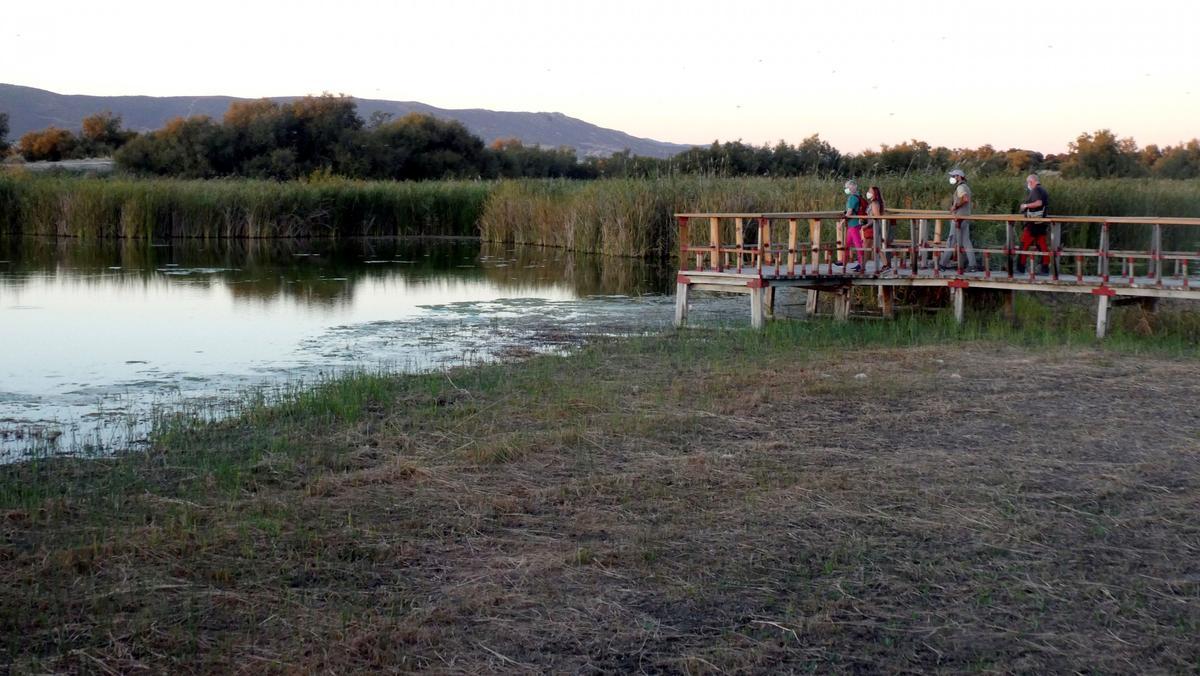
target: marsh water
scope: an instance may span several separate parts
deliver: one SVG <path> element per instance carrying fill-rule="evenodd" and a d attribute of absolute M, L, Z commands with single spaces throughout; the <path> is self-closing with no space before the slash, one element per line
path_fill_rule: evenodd
<path fill-rule="evenodd" d="M 350 370 L 417 371 L 567 348 L 591 336 L 661 331 L 672 321 L 671 270 L 641 260 L 583 255 L 551 249 L 485 244 L 472 240 L 240 241 L 100 242 L 20 238 L 0 241 L 0 462 L 31 452 L 106 452 L 143 441 L 153 412 L 180 407 L 216 411 L 253 388 L 305 386 Z M 721 314 L 720 301 L 695 307 L 693 312 Z"/>

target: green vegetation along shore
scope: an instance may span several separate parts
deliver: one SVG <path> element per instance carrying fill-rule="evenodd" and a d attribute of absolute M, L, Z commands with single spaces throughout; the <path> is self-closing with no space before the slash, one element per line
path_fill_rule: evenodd
<path fill-rule="evenodd" d="M 362 235 L 460 235 L 505 243 L 564 247 L 569 250 L 619 256 L 668 257 L 677 249 L 674 215 L 680 211 L 779 211 L 840 209 L 842 202 L 840 180 L 811 178 L 790 179 L 694 177 L 581 181 L 538 179 L 491 181 L 361 181 L 330 178 L 306 181 L 85 178 L 0 174 L 0 232 L 90 238 L 190 238 L 355 237 Z M 1139 179 L 1046 179 L 1057 214 L 1120 216 L 1194 216 L 1200 214 L 1200 183 L 1193 181 Z M 887 177 L 863 182 L 880 185 L 889 208 L 938 209 L 946 207 L 948 189 L 940 177 Z M 1013 214 L 1025 191 L 1018 179 L 992 177 L 970 181 L 979 213 Z M 1165 246 L 1182 248 L 1200 246 L 1200 234 L 1172 227 L 1165 235 Z M 1098 233 L 1072 227 L 1065 233 L 1069 243 L 1088 244 Z M 985 239 L 990 233 L 985 225 L 977 230 Z"/>
<path fill-rule="evenodd" d="M 303 391 L 272 407 L 248 398 L 240 417 L 212 425 L 165 424 L 149 452 L 95 460 L 48 459 L 0 467 L 0 669 L 16 673 L 174 671 L 352 672 L 389 670 L 486 671 L 1002 671 L 1187 672 L 1200 665 L 1200 588 L 1195 573 L 1200 484 L 1195 316 L 1160 312 L 1147 339 L 1135 308 L 1121 308 L 1111 341 L 1097 347 L 1086 312 L 1027 313 L 1028 331 L 974 319 L 960 330 L 946 317 L 849 324 L 786 321 L 759 332 L 724 330 L 600 342 L 573 354 L 414 376 L 358 376 Z"/>
<path fill-rule="evenodd" d="M 406 182 L 345 180 L 334 178 L 287 182 L 259 180 L 193 180 L 62 177 L 0 174 L 0 231 L 15 234 L 91 237 L 183 237 L 224 238 L 419 235 L 482 236 L 483 240 L 562 247 L 576 251 L 640 257 L 668 257 L 676 250 L 674 213 L 689 211 L 763 211 L 836 210 L 842 205 L 840 180 L 806 177 L 792 179 L 679 177 L 675 178 L 578 181 L 548 179 Z M 1055 213 L 1084 215 L 1195 216 L 1200 213 L 1200 182 L 1142 179 L 1048 179 Z M 879 184 L 889 207 L 944 209 L 949 188 L 940 176 L 886 177 L 863 182 Z M 1012 177 L 988 177 L 972 180 L 977 212 L 1012 214 L 1023 196 L 1023 184 Z M 1168 247 L 1195 247 L 1198 233 L 1170 228 L 1165 243 Z M 1071 227 L 1067 240 L 1084 244 L 1097 233 Z M 984 238 L 989 235 L 986 226 L 977 229 Z"/>
<path fill-rule="evenodd" d="M 416 182 L 374 182 L 333 179 L 298 182 L 281 182 L 266 180 L 181 180 L 12 175 L 0 174 L 0 232 L 25 235 L 106 238 L 114 237 L 156 239 L 176 237 L 219 238 L 399 236 L 478 236 L 477 223 L 490 189 L 490 184 L 467 181 Z"/>

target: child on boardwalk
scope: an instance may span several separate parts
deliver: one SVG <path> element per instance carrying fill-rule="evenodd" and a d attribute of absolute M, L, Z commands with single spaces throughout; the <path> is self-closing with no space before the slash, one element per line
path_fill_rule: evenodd
<path fill-rule="evenodd" d="M 864 258 L 863 250 L 864 246 L 861 231 L 863 220 L 853 217 L 866 213 L 865 202 L 859 194 L 859 188 L 855 180 L 848 180 L 844 185 L 844 192 L 847 196 L 847 200 L 845 212 L 847 226 L 846 233 L 849 250 L 857 253 L 857 263 L 851 265 L 849 261 L 850 255 L 845 256 L 846 271 L 853 272 L 861 272 Z"/>
<path fill-rule="evenodd" d="M 882 219 L 872 218 L 863 229 L 865 242 L 879 237 L 879 250 L 883 252 L 882 262 L 876 261 L 878 269 L 885 269 L 891 266 L 891 254 L 886 251 L 887 247 L 891 245 L 891 231 L 890 224 Z M 885 206 L 879 186 L 872 186 L 866 191 L 867 211 L 868 215 L 878 217 L 884 214 Z"/>

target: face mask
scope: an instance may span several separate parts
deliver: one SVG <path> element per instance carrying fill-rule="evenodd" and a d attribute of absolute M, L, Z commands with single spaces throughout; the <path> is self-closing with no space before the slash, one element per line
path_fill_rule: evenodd
<path fill-rule="evenodd" d="M 846 195 L 850 195 L 851 194 L 851 190 L 848 188 L 844 188 L 844 192 Z"/>
<path fill-rule="evenodd" d="M 956 183 L 956 179 L 955 177 L 951 177 L 950 179 L 949 177 L 949 182 L 951 185 L 955 185 Z"/>
<path fill-rule="evenodd" d="M 873 201 L 874 197 L 873 193 L 869 192 L 868 192 L 865 198 L 869 201 Z"/>

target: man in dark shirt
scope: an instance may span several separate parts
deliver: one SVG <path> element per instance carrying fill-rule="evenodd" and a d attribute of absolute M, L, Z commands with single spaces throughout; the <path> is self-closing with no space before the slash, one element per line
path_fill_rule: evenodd
<path fill-rule="evenodd" d="M 1036 174 L 1030 174 L 1026 180 L 1028 191 L 1024 201 L 1020 206 L 1020 212 L 1028 218 L 1039 218 L 1047 215 L 1049 197 L 1047 192 L 1041 184 Z M 1021 237 L 1021 249 L 1027 251 L 1035 248 L 1040 251 L 1049 252 L 1047 241 L 1048 222 L 1040 222 L 1025 222 Z M 1019 268 L 1023 271 L 1026 263 L 1032 264 L 1030 256 L 1023 256 L 1019 263 Z M 1047 272 L 1050 260 L 1048 255 L 1042 257 L 1042 273 Z"/>

